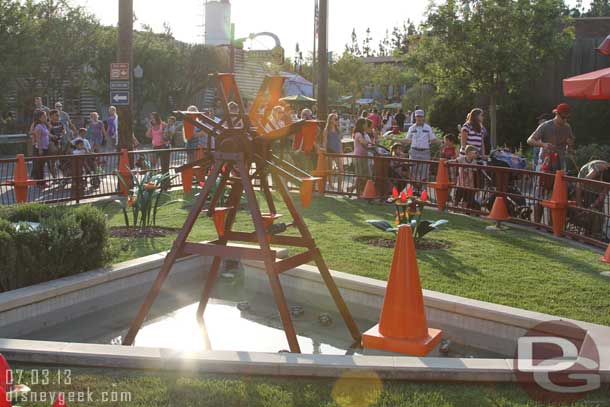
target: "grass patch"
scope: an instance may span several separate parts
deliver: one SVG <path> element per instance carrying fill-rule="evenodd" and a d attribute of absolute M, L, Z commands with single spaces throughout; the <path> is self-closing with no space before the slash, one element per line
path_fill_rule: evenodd
<path fill-rule="evenodd" d="M 90 406 L 94 405 L 142 407 L 149 406 L 184 407 L 195 406 L 302 407 L 450 407 L 521 407 L 543 406 L 530 400 L 525 392 L 513 384 L 490 385 L 394 382 L 382 382 L 372 376 L 371 380 L 342 379 L 338 380 L 253 377 L 237 377 L 190 375 L 167 373 L 156 373 L 77 368 L 70 370 L 70 385 L 61 379 L 62 385 L 57 385 L 57 381 L 51 380 L 49 385 L 34 384 L 33 373 L 39 373 L 43 370 L 27 366 L 22 366 L 21 383 L 28 385 L 36 392 L 64 392 L 68 397 L 68 392 L 91 391 L 93 402 L 71 403 L 67 405 Z M 579 407 L 608 406 L 610 402 L 607 386 L 602 390 L 587 395 L 586 399 L 572 405 Z M 20 402 L 21 407 L 47 405 L 52 403 Z M 108 399 L 116 395 L 117 401 L 100 402 L 104 391 Z M 58 369 L 50 369 L 49 378 L 56 378 Z M 62 378 L 66 378 L 64 369 L 59 369 Z M 124 392 L 129 392 L 129 401 Z"/>
<path fill-rule="evenodd" d="M 598 261 L 599 254 L 591 250 L 574 247 L 539 234 L 515 229 L 500 233 L 487 232 L 483 229 L 489 224 L 479 219 L 449 214 L 441 214 L 429 209 L 425 216 L 430 220 L 449 219 L 449 224 L 428 235 L 426 239 L 445 241 L 450 245 L 449 249 L 418 251 L 418 261 L 423 288 L 466 297 L 610 326 L 610 281 L 599 274 L 608 268 Z M 365 202 L 339 198 L 325 197 L 314 199 L 310 208 L 301 211 L 329 266 L 333 269 L 383 280 L 387 279 L 392 257 L 392 249 L 372 246 L 355 240 L 362 236 L 385 238 L 389 236 L 365 223 L 367 219 L 392 219 L 392 207 L 385 205 L 370 205 Z M 117 262 L 169 250 L 176 236 L 160 238 L 140 239 L 111 239 L 112 243 L 120 252 Z M 164 227 L 181 227 L 189 211 L 177 204 L 161 209 L 158 215 L 157 224 Z M 204 215 L 198 220 L 189 240 L 194 241 L 207 240 L 216 238 L 213 222 Z M 100 204 L 108 215 L 111 226 L 122 226 L 122 214 L 118 206 Z M 236 222 L 236 230 L 253 230 L 249 214 L 240 210 Z M 278 213 L 288 214 L 286 208 L 278 204 Z"/>

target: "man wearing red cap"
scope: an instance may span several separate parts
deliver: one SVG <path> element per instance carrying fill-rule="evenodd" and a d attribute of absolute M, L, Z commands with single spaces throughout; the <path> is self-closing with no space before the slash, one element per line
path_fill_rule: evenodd
<path fill-rule="evenodd" d="M 574 142 L 574 138 L 571 127 L 568 122 L 571 110 L 570 105 L 561 102 L 553 112 L 555 116 L 553 119 L 543 122 L 533 133 L 527 140 L 528 145 L 542 148 L 540 154 L 541 172 L 554 173 L 558 170 L 566 170 L 565 152 L 573 146 Z"/>

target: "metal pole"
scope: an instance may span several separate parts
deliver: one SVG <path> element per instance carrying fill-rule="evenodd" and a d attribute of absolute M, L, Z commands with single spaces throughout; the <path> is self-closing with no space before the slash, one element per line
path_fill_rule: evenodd
<path fill-rule="evenodd" d="M 133 77 L 132 71 L 133 67 L 133 0 L 119 0 L 119 18 L 117 62 L 130 64 L 130 78 Z M 118 106 L 117 111 L 119 118 L 119 140 L 118 147 L 119 151 L 124 148 L 130 150 L 133 148 L 132 138 L 133 134 L 133 122 L 132 105 L 128 106 Z M 133 81 L 130 79 L 130 94 L 133 95 Z"/>
<path fill-rule="evenodd" d="M 318 17 L 319 19 L 319 7 L 318 0 L 314 0 L 314 33 L 313 38 L 312 69 L 312 73 L 313 97 L 316 98 L 317 90 L 317 72 L 316 68 L 317 60 L 317 42 L 319 22 Z"/>
<path fill-rule="evenodd" d="M 328 69 L 328 6 L 328 0 L 319 0 L 319 23 L 318 46 L 318 90 L 317 94 L 318 116 L 317 115 L 318 120 L 326 120 L 328 113 L 328 78 L 329 74 Z"/>
<path fill-rule="evenodd" d="M 230 73 L 235 73 L 235 24 L 231 24 L 230 41 L 230 46 L 229 44 L 230 50 Z"/>

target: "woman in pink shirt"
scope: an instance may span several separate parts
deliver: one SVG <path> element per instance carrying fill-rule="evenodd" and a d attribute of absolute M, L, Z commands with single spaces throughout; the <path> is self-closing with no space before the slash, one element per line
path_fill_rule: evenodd
<path fill-rule="evenodd" d="M 152 118 L 149 129 L 147 130 L 146 137 L 152 139 L 153 150 L 164 150 L 159 152 L 159 155 L 161 162 L 161 168 L 163 173 L 169 172 L 169 167 L 170 155 L 168 150 L 170 147 L 170 142 L 166 139 L 165 125 L 162 121 L 159 113 L 155 112 L 151 113 Z M 152 162 L 153 168 L 156 168 L 158 156 L 154 156 Z"/>

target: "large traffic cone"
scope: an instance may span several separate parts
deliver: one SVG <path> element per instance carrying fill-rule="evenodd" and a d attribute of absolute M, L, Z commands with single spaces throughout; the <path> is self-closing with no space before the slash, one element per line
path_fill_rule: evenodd
<path fill-rule="evenodd" d="M 442 211 L 446 209 L 446 204 L 449 198 L 449 186 L 450 188 L 449 174 L 445 159 L 440 159 L 437 171 L 436 182 L 432 183 L 430 186 L 435 189 L 436 193 L 436 200 L 438 209 Z"/>
<path fill-rule="evenodd" d="M 398 229 L 396 244 L 379 323 L 364 334 L 362 338 L 362 344 L 364 348 L 372 348 L 418 356 L 425 356 L 441 341 L 442 331 L 437 329 L 428 328 L 420 280 L 412 231 L 410 225 L 401 225 Z"/>
<path fill-rule="evenodd" d="M 129 191 L 132 187 L 132 178 L 130 170 L 128 150 L 126 149 L 121 149 L 118 172 L 123 180 L 123 182 L 119 181 L 119 185 L 121 194 L 127 196 Z"/>
<path fill-rule="evenodd" d="M 551 200 L 544 200 L 541 205 L 551 210 L 551 218 L 553 230 L 553 234 L 556 236 L 562 236 L 564 231 L 567 219 L 568 195 L 567 186 L 567 182 L 565 179 L 565 171 L 556 171 Z"/>
<path fill-rule="evenodd" d="M 491 211 L 487 217 L 487 219 L 493 220 L 497 222 L 507 221 L 511 219 L 510 215 L 507 208 L 505 198 L 500 196 L 497 196 L 492 207 Z"/>
<path fill-rule="evenodd" d="M 606 251 L 605 252 L 604 256 L 600 257 L 600 261 L 610 264 L 610 244 L 609 244 Z"/>
<path fill-rule="evenodd" d="M 7 361 L 1 353 L 0 356 L 0 389 L 1 389 L 8 393 L 12 390 L 13 378 L 11 369 Z"/>
<path fill-rule="evenodd" d="M 25 162 L 24 155 L 19 153 L 16 158 L 17 158 L 15 165 L 13 183 L 14 181 L 15 201 L 18 203 L 26 203 L 28 196 L 28 187 L 30 183 L 28 180 L 27 169 Z"/>
<path fill-rule="evenodd" d="M 311 203 L 314 186 L 314 182 L 318 179 L 313 177 L 308 179 L 303 179 L 300 186 L 300 192 L 301 204 L 303 208 L 308 208 Z"/>
<path fill-rule="evenodd" d="M 318 132 L 318 122 L 313 120 L 309 121 L 306 121 L 301 130 L 303 139 L 302 149 L 305 154 L 311 152 L 315 143 Z"/>
<path fill-rule="evenodd" d="M 367 180 L 363 193 L 360 198 L 367 199 L 375 199 L 379 198 L 379 196 L 376 190 L 374 182 L 371 180 Z"/>

